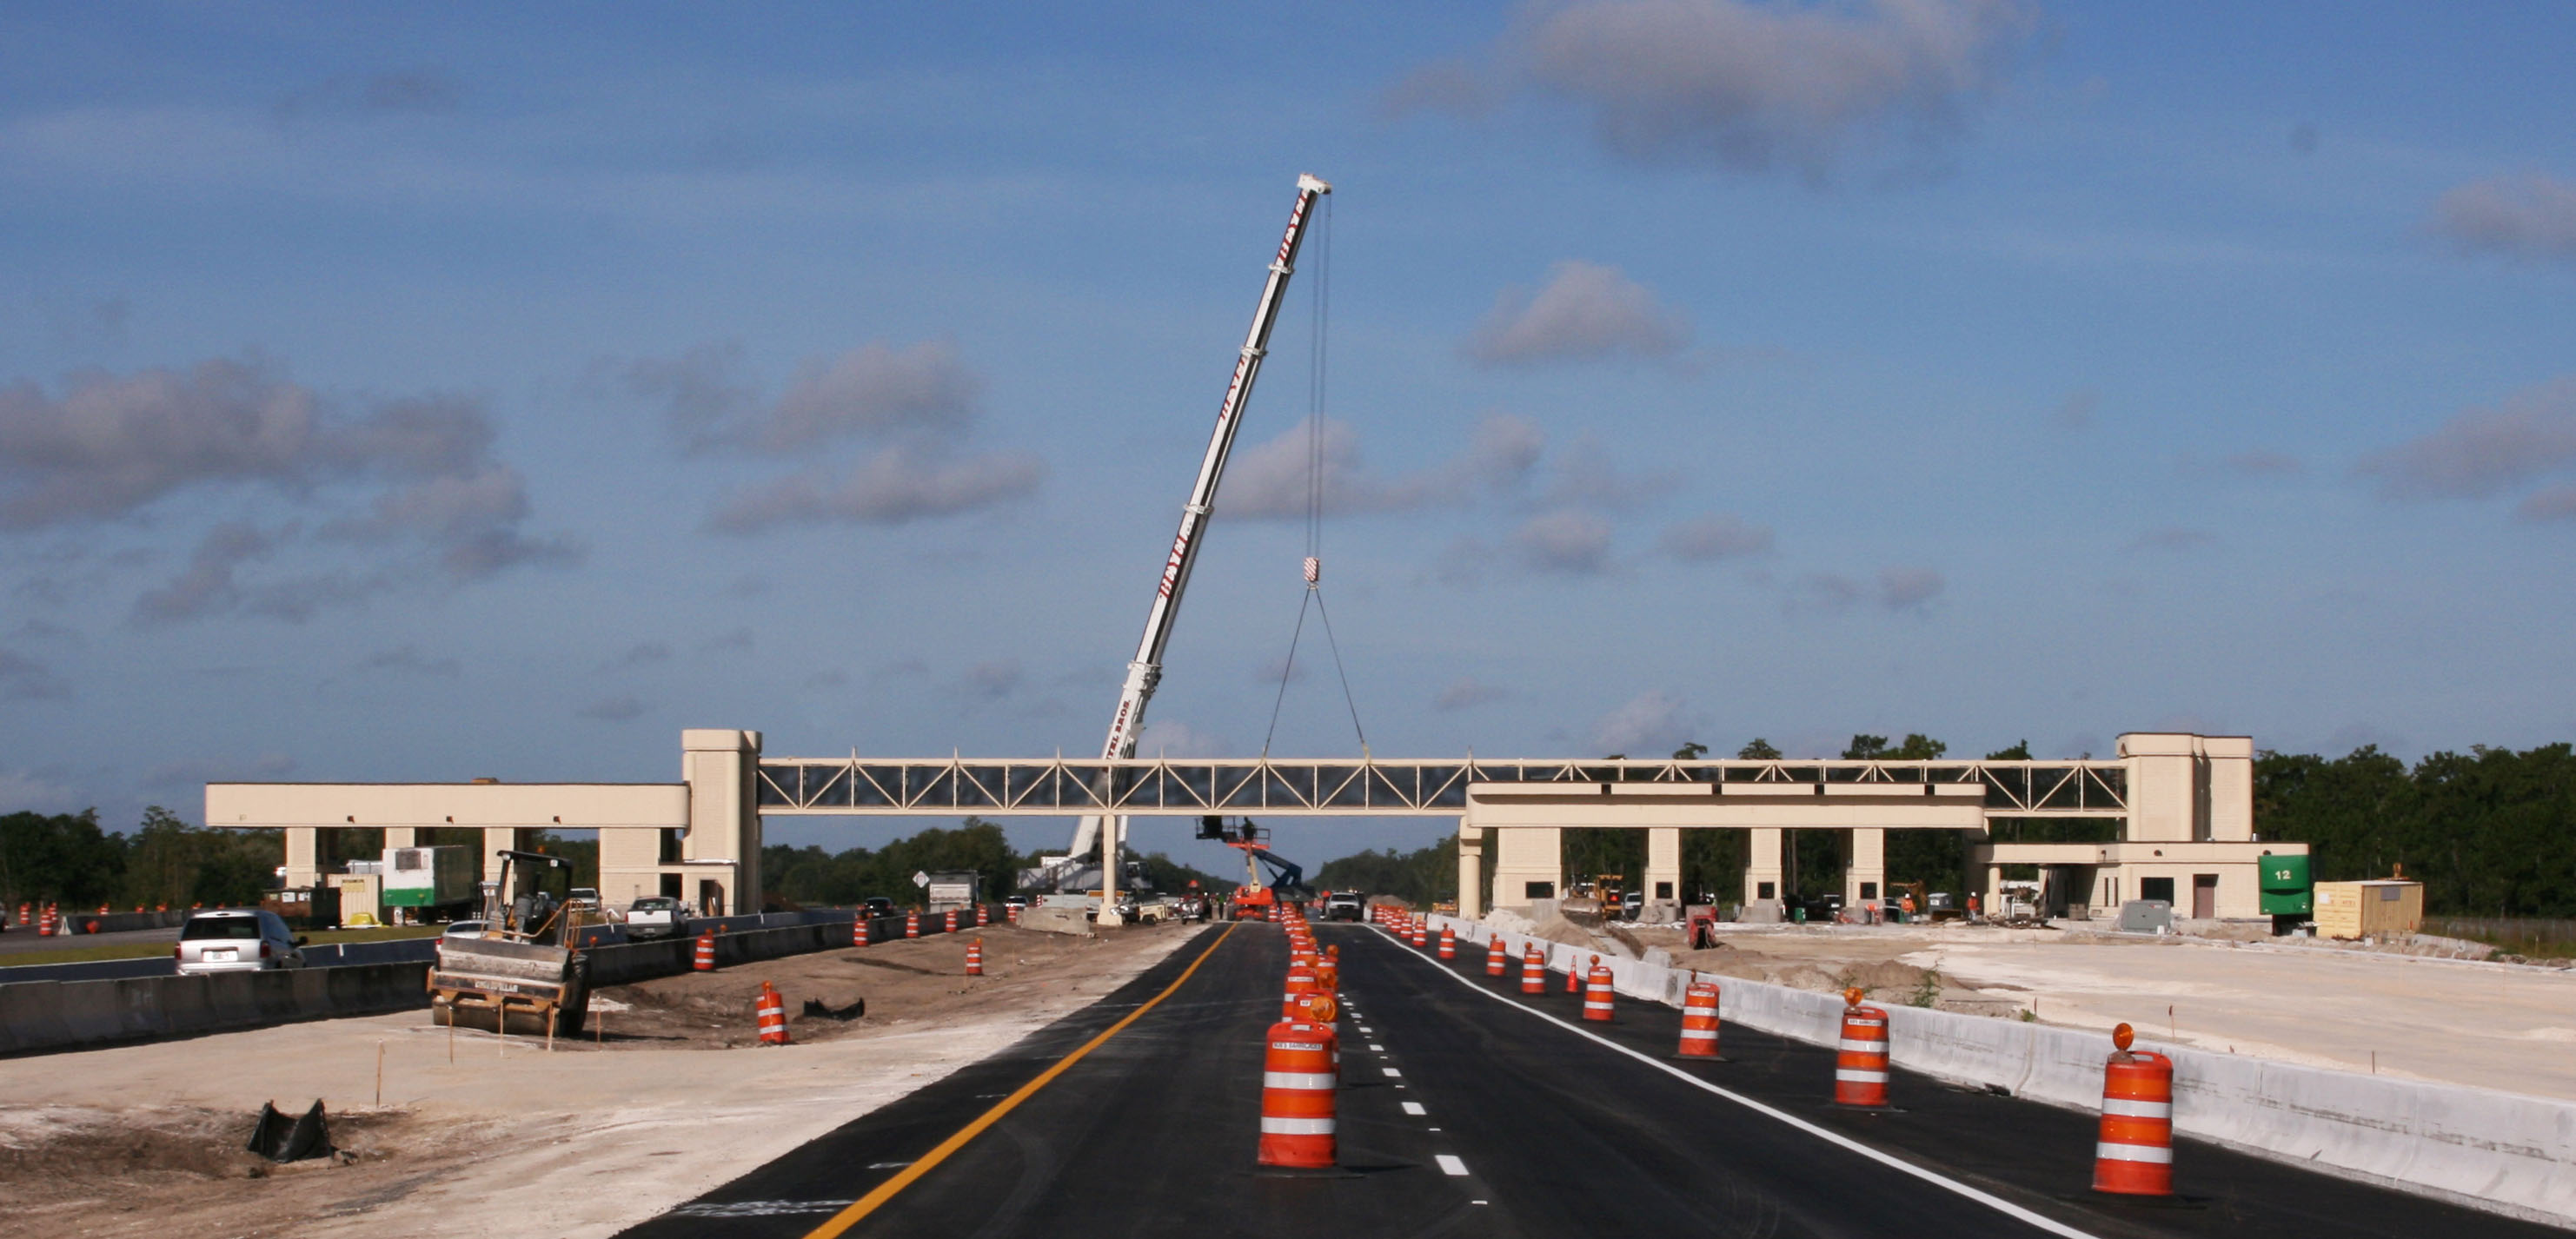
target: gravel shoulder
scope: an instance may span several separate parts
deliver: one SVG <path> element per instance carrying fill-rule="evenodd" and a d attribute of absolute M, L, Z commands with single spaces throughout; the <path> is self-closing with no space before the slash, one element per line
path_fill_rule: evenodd
<path fill-rule="evenodd" d="M 446 1233 L 604 1236 L 672 1207 L 1095 1001 L 1186 942 L 1195 927 L 1131 927 L 1091 940 L 993 927 L 983 930 L 987 976 L 963 976 L 964 934 L 807 955 L 604 990 L 605 1036 L 558 1043 L 433 1027 L 426 1012 L 308 1023 L 162 1043 L 0 1061 L 0 1203 L 15 1230 L 102 1236 L 369 1236 Z M 318 1097 L 326 1104 L 339 1157 L 276 1167 L 241 1150 L 262 1101 L 298 1113 Z M 765 978 L 786 997 L 794 1046 L 757 1046 L 750 1003 Z M 864 1000 L 866 1014 L 846 1021 L 801 1014 L 808 997 L 840 1010 Z"/>

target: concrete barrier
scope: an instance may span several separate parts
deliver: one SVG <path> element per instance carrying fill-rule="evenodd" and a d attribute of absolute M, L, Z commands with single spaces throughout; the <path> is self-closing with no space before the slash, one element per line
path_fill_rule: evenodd
<path fill-rule="evenodd" d="M 426 1006 L 425 964 L 412 962 L 315 969 L 83 981 L 37 981 L 0 985 L 0 1053 L 28 1053 L 116 1044 L 162 1037 L 253 1028 L 275 1023 L 368 1014 Z"/>
<path fill-rule="evenodd" d="M 2454 1085 L 2399 1079 L 2142 1042 L 2174 1059 L 2174 1131 L 2267 1158 L 2489 1211 L 2560 1225 L 2576 1222 L 2576 1103 Z M 2098 1112 L 2109 1038 L 2097 1032 L 1906 1006 L 1890 1007 L 1890 1060 L 1909 1071 L 2085 1112 Z M 1840 996 L 1722 976 L 1720 1017 L 1727 1022 L 1820 1046 L 1839 1040 Z M 1678 1007 L 1689 980 L 1688 970 L 1604 956 L 1619 993 Z M 1499 935 L 1516 960 L 1528 938 L 1437 915 L 1431 920 L 1480 945 Z M 1557 970 L 1592 951 L 1539 940 Z"/>

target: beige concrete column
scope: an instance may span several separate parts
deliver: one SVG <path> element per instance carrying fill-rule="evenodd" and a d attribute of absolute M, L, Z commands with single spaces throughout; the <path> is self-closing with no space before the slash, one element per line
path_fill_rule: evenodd
<path fill-rule="evenodd" d="M 690 863 L 721 862 L 731 865 L 731 873 L 718 877 L 711 864 L 705 877 L 725 881 L 725 912 L 756 912 L 763 906 L 758 874 L 762 831 L 757 798 L 758 761 L 761 750 L 761 732 L 726 729 L 684 729 L 682 778 L 689 788 L 690 824 L 683 841 L 683 858 Z M 694 903 L 698 897 L 698 884 L 693 880 L 686 897 Z"/>
<path fill-rule="evenodd" d="M 2126 765 L 2128 818 L 2122 838 L 2132 842 L 2187 842 L 2199 836 L 2201 820 L 2200 773 L 2196 736 L 2180 733 L 2127 733 L 2118 737 L 2117 752 Z"/>
<path fill-rule="evenodd" d="M 317 884 L 320 878 L 318 856 L 318 830 L 311 827 L 288 827 L 283 831 L 285 847 L 283 882 L 286 887 L 309 887 Z"/>
<path fill-rule="evenodd" d="M 383 845 L 385 849 L 406 848 L 417 846 L 416 839 L 416 827 L 385 827 L 383 831 Z"/>
<path fill-rule="evenodd" d="M 527 831 L 517 827 L 484 827 L 481 832 L 484 839 L 481 877 L 485 880 L 499 880 L 504 862 L 500 854 L 503 850 L 528 850 Z M 515 892 L 501 891 L 501 896 L 505 901 L 514 896 Z"/>
<path fill-rule="evenodd" d="M 1527 907 L 1536 899 L 1555 899 L 1563 896 L 1561 830 L 1555 827 L 1494 828 L 1497 843 L 1493 882 L 1493 907 Z"/>
<path fill-rule="evenodd" d="M 1681 829 L 1677 827 L 1651 827 L 1646 830 L 1647 842 L 1643 879 L 1642 896 L 1645 902 L 1680 902 L 1688 897 L 1682 886 Z"/>
<path fill-rule="evenodd" d="M 1885 830 L 1880 828 L 1854 828 L 1851 832 L 1851 859 L 1845 874 L 1845 907 L 1854 910 L 1866 900 L 1886 898 L 1884 855 Z"/>
<path fill-rule="evenodd" d="M 1750 849 L 1748 865 L 1745 871 L 1743 901 L 1748 905 L 1765 900 L 1776 900 L 1784 897 L 1782 860 L 1783 832 L 1780 828 L 1755 828 L 1750 830 Z M 1767 885 L 1770 889 L 1766 894 L 1762 888 Z"/>
<path fill-rule="evenodd" d="M 2250 737 L 2202 737 L 2200 743 L 2206 759 L 2204 766 L 2209 839 L 2220 841 L 2250 841 L 2254 838 L 2253 805 L 2253 770 L 2254 744 Z"/>
<path fill-rule="evenodd" d="M 1462 818 L 1458 838 L 1458 915 L 1463 919 L 1473 920 L 1482 917 L 1484 910 L 1484 899 L 1482 863 L 1485 831 L 1480 827 L 1468 825 Z"/>

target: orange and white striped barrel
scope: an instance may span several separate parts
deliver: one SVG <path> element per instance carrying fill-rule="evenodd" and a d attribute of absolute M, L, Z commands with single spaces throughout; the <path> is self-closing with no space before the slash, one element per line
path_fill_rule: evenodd
<path fill-rule="evenodd" d="M 1291 968 L 1287 974 L 1282 1006 L 1282 1019 L 1304 1019 L 1308 1000 L 1319 992 L 1319 981 L 1316 973 L 1310 968 L 1300 965 Z"/>
<path fill-rule="evenodd" d="M 2172 1194 L 2172 1060 L 2158 1053 L 2130 1050 L 2134 1031 L 2124 1022 L 2113 1031 L 2117 1050 L 2106 1064 L 2093 1187 L 2098 1192 L 2138 1196 L 2168 1196 Z"/>
<path fill-rule="evenodd" d="M 1445 960 L 1454 959 L 1456 952 L 1454 928 L 1443 926 L 1439 938 L 1438 958 Z"/>
<path fill-rule="evenodd" d="M 1417 917 L 1412 921 L 1410 943 L 1417 948 L 1425 947 L 1428 943 L 1427 920 Z"/>
<path fill-rule="evenodd" d="M 1857 1107 L 1882 1108 L 1888 1106 L 1889 1057 L 1888 1052 L 1888 1017 L 1884 1009 L 1860 1004 L 1860 989 L 1846 990 L 1847 1007 L 1844 1013 L 1836 1063 L 1834 1099 L 1837 1104 Z"/>
<path fill-rule="evenodd" d="M 975 926 L 979 928 L 989 927 L 990 921 L 990 915 L 989 906 L 979 903 L 975 907 Z"/>
<path fill-rule="evenodd" d="M 1716 983 L 1694 979 L 1686 991 L 1677 1052 L 1678 1057 L 1718 1057 L 1720 1042 L 1720 990 Z"/>
<path fill-rule="evenodd" d="M 764 981 L 755 1007 L 759 1039 L 763 1044 L 784 1045 L 790 1043 L 783 1000 L 770 982 Z"/>
<path fill-rule="evenodd" d="M 1284 1019 L 1267 1029 L 1257 1161 L 1259 1165 L 1318 1169 L 1334 1166 L 1337 1158 L 1335 1090 L 1339 1084 L 1326 1031 L 1303 1020 Z"/>
<path fill-rule="evenodd" d="M 713 971 L 716 967 L 716 946 L 714 932 L 701 932 L 696 941 L 693 963 L 693 971 Z"/>
<path fill-rule="evenodd" d="M 910 939 L 917 939 L 920 935 L 920 915 L 918 909 L 907 909 L 905 919 L 905 938 Z"/>
<path fill-rule="evenodd" d="M 958 928 L 958 918 L 957 909 L 951 908 L 945 911 L 942 932 L 949 934 L 955 933 Z"/>
<path fill-rule="evenodd" d="M 871 926 L 867 909 L 862 907 L 857 910 L 854 920 L 852 932 L 852 945 L 856 947 L 864 947 L 871 944 Z"/>
<path fill-rule="evenodd" d="M 1508 953 L 1501 937 L 1498 933 L 1490 938 L 1486 964 L 1486 974 L 1497 978 L 1506 974 Z"/>
<path fill-rule="evenodd" d="M 1614 1018 L 1614 994 L 1611 970 L 1601 963 L 1599 955 L 1592 958 L 1587 975 L 1582 1018 L 1593 1022 L 1608 1022 Z"/>
<path fill-rule="evenodd" d="M 980 937 L 970 941 L 965 954 L 965 976 L 984 976 L 982 943 Z"/>
<path fill-rule="evenodd" d="M 1534 939 L 1526 945 L 1522 961 L 1521 992 L 1528 995 L 1542 994 L 1545 989 L 1546 968 L 1545 959 Z"/>
<path fill-rule="evenodd" d="M 31 923 L 31 905 L 27 903 L 21 903 L 18 907 L 14 925 L 23 928 L 28 927 Z"/>

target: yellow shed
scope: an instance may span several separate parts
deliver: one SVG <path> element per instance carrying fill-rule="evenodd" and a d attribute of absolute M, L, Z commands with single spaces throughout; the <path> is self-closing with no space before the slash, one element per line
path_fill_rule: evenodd
<path fill-rule="evenodd" d="M 2317 883 L 2314 888 L 2314 919 L 2319 936 L 2345 940 L 2410 935 L 2420 931 L 2423 917 L 2423 884 L 2412 880 L 2384 879 L 2377 880 Z"/>

